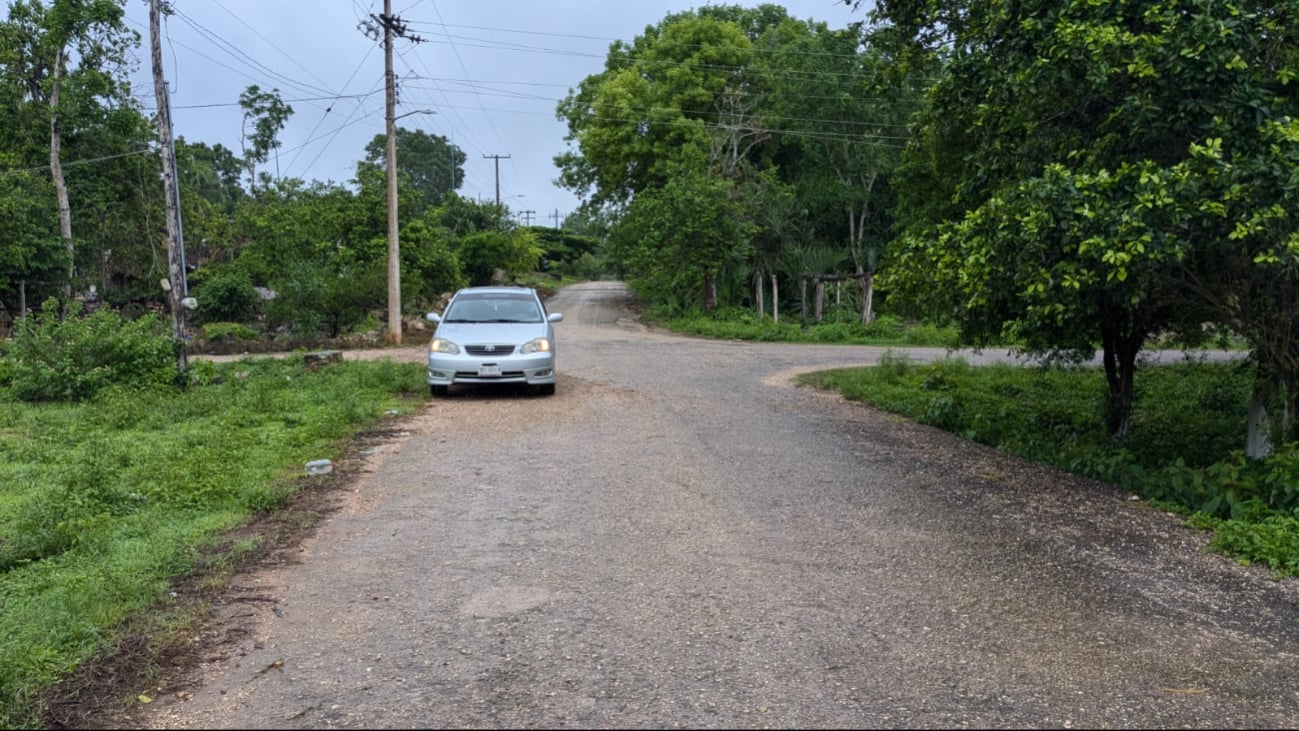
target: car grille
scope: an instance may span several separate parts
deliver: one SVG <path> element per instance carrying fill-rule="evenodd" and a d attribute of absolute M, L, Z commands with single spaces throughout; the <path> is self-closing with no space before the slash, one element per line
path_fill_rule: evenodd
<path fill-rule="evenodd" d="M 490 357 L 497 356 L 507 356 L 512 354 L 514 350 L 514 345 L 468 345 L 465 350 L 469 355 Z"/>
<path fill-rule="evenodd" d="M 526 374 L 522 371 L 504 371 L 498 376 L 480 376 L 477 371 L 457 371 L 454 378 L 458 381 L 484 382 L 489 381 L 515 379 L 524 379 Z"/>

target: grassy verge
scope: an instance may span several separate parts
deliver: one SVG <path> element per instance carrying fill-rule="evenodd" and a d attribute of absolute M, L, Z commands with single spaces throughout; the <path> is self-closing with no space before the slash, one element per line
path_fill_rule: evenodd
<path fill-rule="evenodd" d="M 891 353 L 877 367 L 832 371 L 804 376 L 804 381 L 991 446 L 1074 473 L 1113 483 L 1193 517 L 1194 524 L 1214 531 L 1214 548 L 1244 563 L 1263 563 L 1280 576 L 1299 576 L 1299 445 L 1286 445 L 1266 460 L 1247 460 L 1242 454 L 1250 385 L 1250 372 L 1234 364 L 1189 362 L 1148 368 L 1138 374 L 1131 434 L 1121 447 L 1107 437 L 1102 418 L 1106 390 L 1103 375 L 1094 368 L 1044 369 L 998 365 L 976 368 L 957 358 L 931 363 L 914 363 Z"/>
<path fill-rule="evenodd" d="M 776 324 L 770 317 L 760 318 L 750 310 L 729 310 L 710 316 L 697 312 L 679 316 L 662 317 L 650 312 L 648 318 L 661 327 L 683 334 L 712 338 L 767 342 L 820 343 L 926 347 L 953 347 L 957 342 L 956 330 L 927 324 L 908 323 L 894 316 L 882 315 L 869 325 L 862 325 L 850 318 L 834 321 L 828 319 L 819 324 L 805 325 L 793 318 L 787 318 Z"/>
<path fill-rule="evenodd" d="M 300 356 L 283 360 L 251 359 L 226 364 L 194 363 L 192 384 L 187 390 L 107 389 L 88 402 L 30 405 L 0 397 L 0 723 L 9 728 L 38 725 L 43 693 L 118 639 L 121 630 L 168 601 L 169 585 L 214 560 L 213 552 L 247 550 L 249 546 L 220 544 L 228 532 L 281 505 L 305 486 L 304 461 L 336 457 L 349 437 L 393 411 L 410 413 L 421 400 L 424 389 L 421 365 L 388 362 L 343 362 L 315 371 L 306 369 Z"/>

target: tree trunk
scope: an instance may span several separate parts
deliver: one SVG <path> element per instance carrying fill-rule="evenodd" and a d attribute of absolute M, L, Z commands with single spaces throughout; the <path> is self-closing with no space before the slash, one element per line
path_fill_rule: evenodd
<path fill-rule="evenodd" d="M 857 268 L 858 281 L 861 292 L 862 307 L 861 312 L 860 324 L 867 325 L 873 322 L 875 318 L 873 311 L 873 271 L 866 272 L 860 264 Z"/>
<path fill-rule="evenodd" d="M 822 321 L 825 289 L 824 281 L 818 277 L 816 281 L 814 292 L 814 306 L 815 310 L 814 315 L 814 322 L 818 324 Z"/>
<path fill-rule="evenodd" d="M 1285 376 L 1278 376 L 1265 365 L 1260 365 L 1255 375 L 1248 415 L 1246 443 L 1246 456 L 1253 459 L 1262 459 L 1271 455 L 1276 444 L 1299 440 L 1296 430 L 1296 409 L 1299 404 L 1299 396 L 1296 392 L 1294 380 Z"/>
<path fill-rule="evenodd" d="M 68 258 L 67 281 L 64 287 L 64 299 L 71 299 L 72 285 L 75 275 L 75 244 L 72 237 L 70 207 L 65 179 L 61 165 L 61 125 L 59 119 L 59 96 L 63 66 L 64 49 L 61 47 L 56 50 L 52 72 L 52 85 L 49 101 L 51 111 L 50 118 L 50 167 L 57 199 L 60 234 L 66 244 Z"/>
<path fill-rule="evenodd" d="M 1246 447 L 1245 452 L 1247 457 L 1251 459 L 1262 459 L 1272 454 L 1272 442 L 1271 438 L 1272 424 L 1267 409 L 1268 397 L 1265 387 L 1257 379 L 1251 393 L 1251 399 L 1248 413 Z"/>
<path fill-rule="evenodd" d="M 772 292 L 772 308 L 773 322 L 777 324 L 779 323 L 779 310 L 778 305 L 779 299 L 778 292 L 777 275 L 773 272 L 770 276 Z"/>
<path fill-rule="evenodd" d="M 706 267 L 703 272 L 704 280 L 704 297 L 703 304 L 705 312 L 711 314 L 716 311 L 717 299 L 717 282 L 716 273 Z"/>
<path fill-rule="evenodd" d="M 1144 340 L 1143 336 L 1120 332 L 1121 327 L 1102 325 L 1103 361 L 1108 387 L 1108 397 L 1106 407 L 1106 419 L 1109 435 L 1115 443 L 1122 444 L 1129 435 L 1133 401 L 1136 359 Z"/>
<path fill-rule="evenodd" d="M 807 314 L 808 310 L 807 303 L 807 295 L 806 291 L 807 277 L 805 276 L 800 277 L 800 296 L 801 316 L 803 324 L 805 325 L 807 321 Z"/>
<path fill-rule="evenodd" d="M 765 302 L 764 298 L 765 288 L 763 274 L 761 270 L 755 270 L 754 279 L 755 300 L 757 313 L 760 319 L 765 317 Z"/>

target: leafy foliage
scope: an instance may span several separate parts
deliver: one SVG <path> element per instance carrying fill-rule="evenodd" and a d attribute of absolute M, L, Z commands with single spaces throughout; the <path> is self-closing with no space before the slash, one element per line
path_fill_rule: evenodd
<path fill-rule="evenodd" d="M 1295 48 L 1299 3 L 1036 2 L 1013 4 L 943 0 L 903 0 L 880 6 L 878 42 L 895 45 L 897 55 L 940 69 L 897 180 L 902 236 L 886 282 L 900 298 L 933 315 L 955 316 L 968 343 L 1015 336 L 1035 351 L 1085 356 L 1098 346 L 1103 350 L 1110 396 L 1105 408 L 1113 437 L 1126 437 L 1135 381 L 1136 356 L 1147 337 L 1162 330 L 1196 330 L 1205 320 L 1227 323 L 1250 339 L 1276 385 L 1293 396 L 1299 343 L 1292 334 L 1299 315 L 1294 292 L 1295 191 L 1286 171 L 1299 156 L 1299 138 L 1292 133 L 1299 102 L 1287 88 L 1299 70 Z"/>
<path fill-rule="evenodd" d="M 10 390 L 14 397 L 26 401 L 77 401 L 89 399 L 111 386 L 174 388 L 177 382 L 176 359 L 180 345 L 171 338 L 168 327 L 157 315 L 149 314 L 135 320 L 127 320 L 105 308 L 82 318 L 79 304 L 70 305 L 66 318 L 61 316 L 57 301 L 48 300 L 39 314 L 21 320 L 5 353 Z"/>
<path fill-rule="evenodd" d="M 197 322 L 201 324 L 226 321 L 233 322 L 246 321 L 252 319 L 260 302 L 260 297 L 255 289 L 249 276 L 243 271 L 232 271 L 209 277 L 195 288 L 193 293 L 198 304 L 195 313 Z"/>

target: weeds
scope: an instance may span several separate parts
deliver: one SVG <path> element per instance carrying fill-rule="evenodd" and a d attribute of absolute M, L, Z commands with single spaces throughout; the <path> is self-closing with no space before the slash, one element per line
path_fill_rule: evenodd
<path fill-rule="evenodd" d="M 222 534 L 281 504 L 303 486 L 300 466 L 309 459 L 336 456 L 343 441 L 395 408 L 407 412 L 424 387 L 420 365 L 386 361 L 342 363 L 311 372 L 297 359 L 250 359 L 228 364 L 197 363 L 189 390 L 108 385 L 80 402 L 26 404 L 0 398 L 0 607 L 0 725 L 11 728 L 34 725 L 40 712 L 31 701 L 101 649 L 134 614 L 162 599 L 170 582 L 187 574 Z"/>

